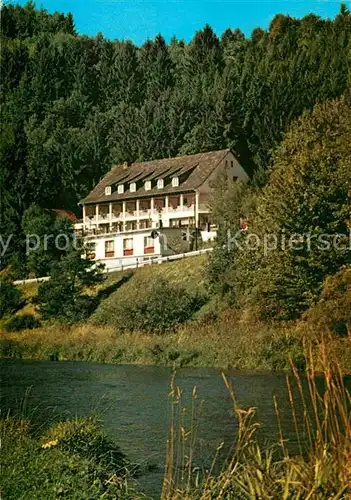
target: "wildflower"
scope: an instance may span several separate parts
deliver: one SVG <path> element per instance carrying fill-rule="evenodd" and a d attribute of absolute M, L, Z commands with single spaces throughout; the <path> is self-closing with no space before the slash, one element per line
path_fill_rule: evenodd
<path fill-rule="evenodd" d="M 43 445 L 42 446 L 43 449 L 51 448 L 56 446 L 58 445 L 58 441 L 56 438 L 55 440 L 51 440 L 45 441 Z"/>

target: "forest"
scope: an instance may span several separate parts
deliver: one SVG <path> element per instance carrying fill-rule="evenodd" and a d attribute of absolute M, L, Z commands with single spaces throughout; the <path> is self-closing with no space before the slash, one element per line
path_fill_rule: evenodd
<path fill-rule="evenodd" d="M 274 153 L 293 121 L 315 105 L 340 96 L 351 86 L 351 14 L 343 3 L 335 20 L 324 20 L 313 14 L 297 19 L 283 15 L 276 15 L 267 30 L 256 28 L 248 38 L 238 29 L 228 28 L 219 38 L 208 24 L 187 43 L 174 37 L 167 44 L 161 34 L 139 47 L 129 41 L 107 40 L 99 32 L 95 38 L 77 34 L 72 14 L 50 14 L 30 1 L 24 7 L 5 3 L 1 8 L 1 105 L 2 129 L 0 150 L 1 172 L 0 232 L 3 238 L 14 235 L 10 251 L 2 257 L 2 267 L 10 263 L 23 275 L 22 216 L 33 203 L 40 207 L 78 211 L 77 202 L 87 194 L 112 165 L 120 162 L 153 159 L 230 147 L 251 175 L 256 186 L 265 185 Z"/>

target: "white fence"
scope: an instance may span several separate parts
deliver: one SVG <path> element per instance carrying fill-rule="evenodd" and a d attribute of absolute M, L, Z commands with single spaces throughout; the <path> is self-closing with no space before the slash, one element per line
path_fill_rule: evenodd
<path fill-rule="evenodd" d="M 103 272 L 107 274 L 118 271 L 122 271 L 128 269 L 134 269 L 155 264 L 161 264 L 167 262 L 178 260 L 185 258 L 196 256 L 204 254 L 211 252 L 214 248 L 207 248 L 205 249 L 199 250 L 185 253 L 167 256 L 159 256 L 152 258 L 148 257 L 147 260 L 142 257 L 138 258 L 131 263 L 123 263 L 119 266 L 106 269 Z M 19 280 L 14 281 L 14 285 L 21 285 L 33 283 L 38 283 L 47 281 L 51 278 L 48 276 L 46 277 L 42 277 L 29 279 Z"/>

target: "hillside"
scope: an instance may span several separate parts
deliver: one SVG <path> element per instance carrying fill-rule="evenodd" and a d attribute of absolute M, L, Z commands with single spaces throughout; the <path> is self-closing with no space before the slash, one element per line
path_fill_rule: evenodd
<path fill-rule="evenodd" d="M 78 213 L 77 203 L 90 191 L 113 164 L 170 157 L 185 154 L 231 148 L 244 168 L 253 174 L 258 171 L 261 177 L 270 165 L 276 148 L 294 120 L 319 103 L 341 96 L 350 85 L 349 59 L 351 39 L 351 16 L 345 5 L 341 5 L 340 12 L 333 20 L 324 20 L 313 14 L 298 19 L 280 14 L 275 16 L 267 30 L 257 28 L 247 37 L 238 29 L 227 28 L 219 38 L 208 24 L 188 42 L 174 38 L 168 44 L 161 35 L 137 47 L 128 41 L 106 40 L 100 35 L 95 37 L 79 36 L 76 32 L 72 15 L 51 14 L 30 2 L 23 7 L 11 3 L 1 5 L 2 117 L 4 132 L 0 148 L 1 173 L 0 186 L 6 186 L 6 196 L 1 193 L 1 235 L 14 235 L 10 250 L 2 259 L 2 266 L 11 263 L 19 278 L 36 271 L 25 255 L 23 215 L 32 204 L 45 208 L 73 210 Z"/>

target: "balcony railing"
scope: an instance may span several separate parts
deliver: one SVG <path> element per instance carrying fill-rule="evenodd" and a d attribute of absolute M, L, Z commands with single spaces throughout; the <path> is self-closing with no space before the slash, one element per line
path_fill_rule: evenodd
<path fill-rule="evenodd" d="M 146 215 L 150 216 L 153 215 L 169 213 L 174 213 L 194 211 L 196 206 L 193 204 L 191 205 L 175 206 L 169 205 L 168 208 L 164 207 L 146 209 L 132 210 L 126 211 L 124 215 L 124 219 L 133 219 L 138 217 L 142 217 Z M 85 221 L 89 223 L 96 223 L 107 222 L 111 220 L 119 220 L 123 219 L 123 212 L 112 212 L 110 220 L 110 213 L 98 214 L 98 216 L 94 215 L 85 217 Z M 198 209 L 202 211 L 206 211 L 209 209 L 204 205 L 200 205 Z"/>

